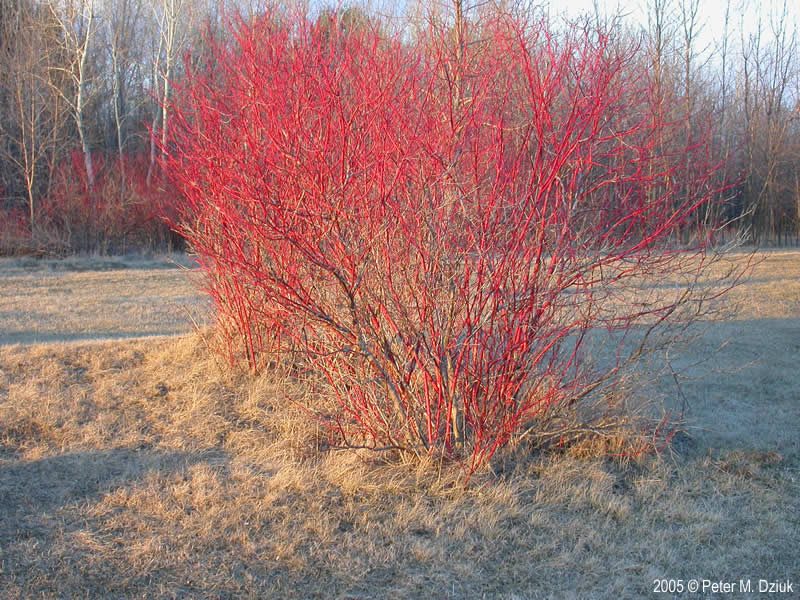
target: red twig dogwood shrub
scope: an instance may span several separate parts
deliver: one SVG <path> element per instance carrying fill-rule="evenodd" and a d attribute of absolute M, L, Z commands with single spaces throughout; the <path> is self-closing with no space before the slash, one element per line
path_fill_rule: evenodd
<path fill-rule="evenodd" d="M 254 370 L 282 354 L 300 358 L 307 369 L 322 374 L 338 408 L 321 416 L 342 445 L 388 449 L 459 460 L 470 474 L 513 437 L 560 407 L 592 393 L 619 368 L 621 350 L 599 369 L 590 368 L 582 349 L 598 330 L 628 332 L 641 325 L 649 328 L 673 315 L 680 302 L 674 297 L 646 302 L 628 292 L 654 274 L 667 273 L 686 250 L 669 249 L 677 232 L 710 197 L 710 168 L 699 169 L 690 194 L 676 195 L 667 162 L 655 155 L 656 141 L 666 126 L 646 111 L 647 77 L 628 68 L 635 49 L 615 47 L 604 32 L 574 29 L 556 34 L 544 21 L 530 24 L 513 17 L 496 17 L 467 32 L 468 42 L 454 50 L 450 35 L 433 31 L 412 43 L 385 36 L 370 25 L 351 28 L 283 16 L 235 26 L 230 41 L 213 43 L 203 66 L 191 69 L 178 99 L 168 168 L 186 200 L 181 230 L 201 262 L 233 355 L 244 355 Z M 702 157 L 702 145 L 683 150 Z"/>
<path fill-rule="evenodd" d="M 30 228 L 28 224 L 28 215 L 24 210 L 17 208 L 8 208 L 0 207 L 0 256 L 11 255 L 19 253 L 26 250 L 30 251 Z M 2 193 L 2 188 L 0 188 L 0 193 Z"/>
<path fill-rule="evenodd" d="M 42 199 L 33 237 L 49 241 L 55 251 L 78 251 L 122 252 L 165 247 L 173 241 L 168 223 L 175 220 L 177 203 L 174 189 L 164 180 L 155 179 L 148 184 L 146 180 L 147 162 L 144 156 L 108 157 L 99 153 L 92 156 L 96 169 L 96 179 L 93 189 L 88 185 L 82 154 L 75 150 L 69 159 L 57 167 L 50 193 Z"/>

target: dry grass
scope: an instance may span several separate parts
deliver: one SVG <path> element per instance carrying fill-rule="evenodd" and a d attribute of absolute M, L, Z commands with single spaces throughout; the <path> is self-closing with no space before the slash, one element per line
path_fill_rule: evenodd
<path fill-rule="evenodd" d="M 800 509 L 800 378 L 796 366 L 800 348 L 800 253 L 773 253 L 755 268 L 753 279 L 730 297 L 742 305 L 736 320 L 711 323 L 706 336 L 671 356 L 681 389 L 667 376 L 654 389 L 675 406 L 687 399 L 689 427 L 670 452 L 623 465 L 582 446 L 558 455 L 536 455 L 497 464 L 497 474 L 483 474 L 466 490 L 455 483 L 457 474 L 427 470 L 421 465 L 382 465 L 376 456 L 319 450 L 325 441 L 314 428 L 299 424 L 294 403 L 310 393 L 299 381 L 272 373 L 253 380 L 218 366 L 194 335 L 158 339 L 0 346 L 0 597 L 53 597 L 544 598 L 597 597 L 632 598 L 651 594 L 655 577 L 723 579 L 760 578 L 798 580 Z M 156 298 L 192 298 L 186 283 L 172 289 L 180 274 L 130 269 L 120 272 L 17 272 L 8 267 L 0 281 L 5 291 L 11 278 L 20 297 L 49 277 L 90 277 L 76 286 L 99 307 L 114 305 L 114 296 L 144 293 Z M 144 331 L 131 312 L 84 323 L 84 332 L 105 332 L 119 337 Z M 154 333 L 168 333 L 187 327 L 174 307 L 172 320 L 144 308 Z M 0 323 L 0 340 L 41 318 L 20 316 Z M 22 314 L 26 302 L 6 291 L 1 302 Z M 66 303 L 49 307 L 55 324 L 61 311 L 90 310 Z M 67 325 L 48 328 L 54 337 Z"/>
<path fill-rule="evenodd" d="M 191 330 L 191 318 L 201 319 L 207 310 L 185 270 L 191 264 L 184 256 L 148 259 L 122 259 L 86 257 L 76 259 L 39 261 L 32 259 L 0 259 L 0 344 L 125 338 L 185 333 Z"/>
<path fill-rule="evenodd" d="M 735 289 L 725 301 L 733 304 L 736 308 L 736 318 L 740 319 L 795 318 L 800 316 L 800 251 L 773 251 L 755 254 L 753 262 L 753 268 L 746 280 L 746 284 Z M 730 261 L 741 261 L 745 255 L 731 255 Z"/>

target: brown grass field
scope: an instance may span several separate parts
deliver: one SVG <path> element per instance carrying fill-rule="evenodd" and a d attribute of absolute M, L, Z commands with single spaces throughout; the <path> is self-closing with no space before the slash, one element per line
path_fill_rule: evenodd
<path fill-rule="evenodd" d="M 797 594 L 800 583 L 800 251 L 764 253 L 746 280 L 723 300 L 735 310 L 727 320 L 705 323 L 703 336 L 672 351 L 670 358 L 679 378 L 663 377 L 637 393 L 657 396 L 669 408 L 687 402 L 685 431 L 668 450 L 624 463 L 580 445 L 560 453 L 531 454 L 474 479 L 466 490 L 453 474 L 416 465 L 385 464 L 375 455 L 318 450 L 320 434 L 297 418 L 294 400 L 308 393 L 298 381 L 269 374 L 256 378 L 234 373 L 213 359 L 191 321 L 203 322 L 207 308 L 184 271 L 163 261 L 87 260 L 44 263 L 6 260 L 0 264 L 0 598 L 632 598 L 652 596 L 656 578 L 753 582 L 753 590 L 733 597 L 757 597 L 757 579 L 792 581 Z M 732 597 L 707 592 L 703 597 Z"/>

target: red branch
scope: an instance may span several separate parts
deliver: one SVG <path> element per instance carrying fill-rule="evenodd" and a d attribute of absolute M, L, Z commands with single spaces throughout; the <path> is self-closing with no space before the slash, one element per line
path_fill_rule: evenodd
<path fill-rule="evenodd" d="M 578 30 L 556 35 L 547 26 L 501 16 L 467 32 L 471 40 L 457 62 L 445 36 L 431 29 L 413 44 L 386 37 L 369 25 L 344 29 L 331 21 L 267 17 L 251 25 L 238 23 L 229 42 L 212 41 L 208 57 L 189 71 L 188 83 L 177 95 L 168 169 L 186 199 L 181 230 L 199 256 L 233 355 L 242 351 L 253 369 L 258 369 L 276 352 L 296 351 L 325 376 L 341 409 L 330 421 L 345 445 L 401 448 L 461 460 L 469 473 L 484 463 L 517 432 L 558 405 L 583 395 L 603 376 L 615 372 L 616 362 L 600 372 L 585 368 L 581 347 L 594 330 L 625 331 L 673 312 L 675 299 L 644 308 L 614 293 L 646 275 L 668 272 L 670 261 L 690 250 L 673 249 L 700 207 L 712 200 L 711 167 L 695 160 L 691 180 L 671 185 L 687 155 L 703 158 L 705 146 L 694 141 L 678 159 L 658 154 L 659 142 L 675 124 L 660 122 L 648 107 L 647 80 L 630 68 L 637 49 L 615 47 L 603 31 Z"/>

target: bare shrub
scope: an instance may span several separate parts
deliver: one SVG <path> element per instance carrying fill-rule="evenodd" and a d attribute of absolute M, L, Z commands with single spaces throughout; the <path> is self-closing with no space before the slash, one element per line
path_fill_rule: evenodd
<path fill-rule="evenodd" d="M 658 153 L 659 142 L 676 126 L 647 110 L 648 74 L 630 67 L 638 49 L 611 43 L 607 32 L 581 27 L 558 33 L 547 23 L 502 15 L 460 25 L 457 37 L 432 27 L 412 43 L 384 35 L 373 23 L 344 27 L 335 17 L 314 22 L 304 17 L 270 15 L 256 22 L 234 26 L 232 42 L 211 41 L 209 55 L 189 72 L 188 83 L 179 93 L 169 171 L 186 199 L 181 230 L 200 259 L 232 360 L 243 356 L 255 371 L 281 356 L 290 356 L 300 372 L 320 375 L 319 392 L 335 399 L 335 409 L 316 410 L 338 444 L 458 460 L 469 475 L 521 431 L 548 431 L 547 423 L 581 400 L 601 396 L 655 330 L 699 308 L 691 292 L 707 259 L 696 213 L 716 196 L 705 143 L 695 141 L 679 150 L 692 161 L 691 180 L 673 184 L 675 161 Z"/>
<path fill-rule="evenodd" d="M 124 253 L 130 251 L 165 247 L 174 241 L 168 223 L 174 216 L 175 194 L 165 181 L 146 182 L 147 163 L 145 157 L 107 157 L 97 154 L 92 157 L 94 168 L 94 183 L 90 187 L 83 164 L 84 156 L 77 151 L 57 169 L 51 191 L 41 202 L 40 211 L 32 236 L 33 240 L 55 252 L 84 251 Z"/>

